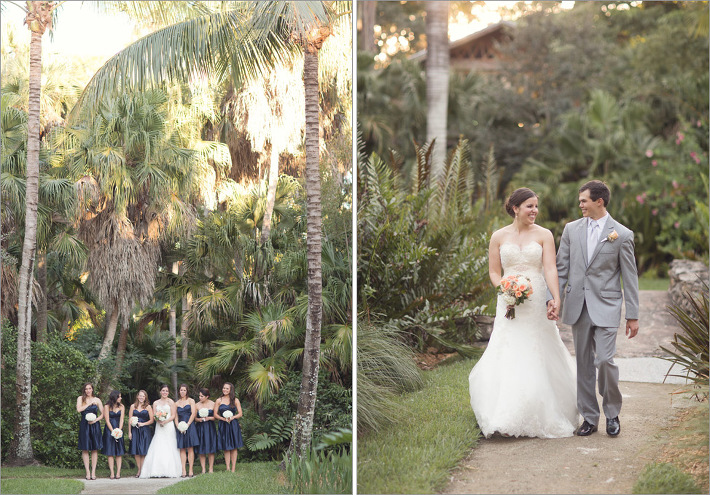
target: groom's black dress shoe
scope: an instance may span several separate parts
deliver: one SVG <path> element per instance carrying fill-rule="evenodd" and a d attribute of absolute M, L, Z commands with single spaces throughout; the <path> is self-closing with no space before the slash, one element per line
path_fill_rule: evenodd
<path fill-rule="evenodd" d="M 585 420 L 578 430 L 577 433 L 578 436 L 586 436 L 590 435 L 595 432 L 598 431 L 598 427 L 595 425 L 591 424 Z"/>
<path fill-rule="evenodd" d="M 607 425 L 606 429 L 608 435 L 613 436 L 617 436 L 620 432 L 620 422 L 618 416 L 611 419 L 606 419 Z"/>

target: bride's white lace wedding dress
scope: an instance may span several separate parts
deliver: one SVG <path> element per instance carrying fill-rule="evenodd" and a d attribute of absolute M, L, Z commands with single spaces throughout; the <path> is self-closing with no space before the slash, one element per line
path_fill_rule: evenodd
<path fill-rule="evenodd" d="M 555 322 L 547 319 L 546 301 L 547 289 L 542 270 L 542 246 L 535 241 L 521 247 L 507 241 L 500 246 L 500 257 L 505 276 L 519 274 L 528 276 L 534 291 L 529 299 L 516 307 L 514 319 L 505 319 L 506 306 L 499 294 L 493 331 L 484 354 L 470 373 L 469 380 L 471 404 L 481 431 L 487 438 L 497 431 L 503 435 L 549 438 L 573 436 L 579 420 L 576 406 L 576 367 L 573 359 L 561 339 Z"/>
<path fill-rule="evenodd" d="M 180 456 L 177 446 L 176 428 L 173 421 L 169 421 L 163 427 L 159 424 L 156 417 L 154 434 L 145 458 L 140 478 L 173 477 L 178 477 L 182 475 L 182 470 Z M 162 409 L 172 415 L 170 405 L 159 406 L 154 409 L 156 413 Z"/>

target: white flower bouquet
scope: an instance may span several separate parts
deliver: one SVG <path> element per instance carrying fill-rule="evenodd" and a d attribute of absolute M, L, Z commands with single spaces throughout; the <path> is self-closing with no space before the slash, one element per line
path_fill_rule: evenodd
<path fill-rule="evenodd" d="M 111 436 L 117 441 L 121 438 L 122 438 L 124 434 L 122 430 L 118 428 L 114 428 L 111 432 Z"/>
<path fill-rule="evenodd" d="M 177 428 L 181 433 L 185 433 L 186 432 L 188 428 L 188 424 L 184 421 L 180 421 L 177 426 Z"/>
<path fill-rule="evenodd" d="M 139 418 L 136 416 L 132 416 L 130 420 L 130 422 L 131 426 L 135 427 L 137 426 L 139 422 Z"/>
<path fill-rule="evenodd" d="M 229 419 L 229 418 L 233 417 L 234 414 L 231 411 L 227 410 L 222 415 L 225 419 Z"/>
<path fill-rule="evenodd" d="M 85 417 L 86 421 L 89 422 L 95 421 L 97 418 L 96 414 L 92 413 L 88 413 Z"/>
<path fill-rule="evenodd" d="M 201 408 L 198 410 L 198 414 L 200 418 L 204 418 L 208 416 L 209 410 L 206 408 Z"/>

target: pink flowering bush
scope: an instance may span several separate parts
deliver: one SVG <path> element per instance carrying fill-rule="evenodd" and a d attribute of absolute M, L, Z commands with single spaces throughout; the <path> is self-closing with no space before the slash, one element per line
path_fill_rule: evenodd
<path fill-rule="evenodd" d="M 650 155 L 646 150 L 640 160 L 641 171 L 633 181 L 619 180 L 617 196 L 621 201 L 621 210 L 612 208 L 613 214 L 635 231 L 637 255 L 641 268 L 660 265 L 674 258 L 702 258 L 708 255 L 708 155 L 702 148 L 704 130 L 687 124 L 668 139 L 657 144 Z"/>

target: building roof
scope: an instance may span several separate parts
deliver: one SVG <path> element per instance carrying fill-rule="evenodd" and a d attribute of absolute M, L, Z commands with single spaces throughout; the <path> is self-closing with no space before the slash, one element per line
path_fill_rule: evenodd
<path fill-rule="evenodd" d="M 492 24 L 481 30 L 475 32 L 464 37 L 449 43 L 449 49 L 450 51 L 454 49 L 474 42 L 490 34 L 505 28 L 511 28 L 516 24 L 511 21 L 502 21 L 496 24 Z M 427 50 L 425 49 L 410 55 L 408 59 L 415 61 L 422 61 L 426 60 Z"/>

